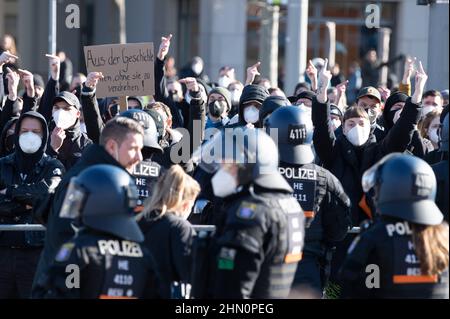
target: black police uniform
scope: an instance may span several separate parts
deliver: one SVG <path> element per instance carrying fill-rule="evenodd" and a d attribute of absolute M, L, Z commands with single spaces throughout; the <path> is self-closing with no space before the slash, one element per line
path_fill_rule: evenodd
<path fill-rule="evenodd" d="M 349 254 L 342 267 L 341 278 L 343 283 L 342 298 L 419 298 L 423 299 L 438 298 L 449 298 L 448 271 L 436 276 L 420 276 L 420 266 L 414 249 L 410 227 L 406 221 L 389 218 L 384 218 L 356 238 L 349 250 Z M 379 273 L 379 288 L 366 288 L 366 281 L 369 275 L 375 275 Z M 376 265 L 380 272 L 375 270 L 368 265 Z"/>
<path fill-rule="evenodd" d="M 304 228 L 301 208 L 292 196 L 287 192 L 266 189 L 255 187 L 255 192 L 243 191 L 238 197 L 234 197 L 226 216 L 223 232 L 216 239 L 216 249 L 217 255 L 214 275 L 215 279 L 213 294 L 215 298 L 245 299 L 250 298 L 257 299 L 286 298 L 289 293 L 294 277 L 298 262 L 301 258 Z"/>
<path fill-rule="evenodd" d="M 132 177 L 121 169 L 111 165 L 94 165 L 84 171 L 70 183 L 60 214 L 61 218 L 71 218 L 77 220 L 81 226 L 74 238 L 62 245 L 48 271 L 41 274 L 37 280 L 33 293 L 42 298 L 134 298 L 153 297 L 157 296 L 157 278 L 152 257 L 139 243 L 143 241 L 144 237 L 135 219 L 134 209 L 137 204 L 137 191 Z"/>
<path fill-rule="evenodd" d="M 218 135 L 204 146 L 204 152 L 210 152 L 210 146 L 214 149 L 219 145 L 232 148 L 234 154 L 245 154 L 257 162 L 252 164 L 238 164 L 240 187 L 235 194 L 223 198 L 222 209 L 217 220 L 217 232 L 213 241 L 211 271 L 209 275 L 210 292 L 212 297 L 219 298 L 245 299 L 250 298 L 286 298 L 289 294 L 297 265 L 302 253 L 304 234 L 304 217 L 301 207 L 292 196 L 292 189 L 278 172 L 278 154 L 276 146 L 269 136 L 261 130 L 236 128 Z M 230 138 L 233 145 L 223 142 Z M 217 158 L 217 163 L 221 162 L 223 158 Z M 207 164 L 199 163 L 206 169 Z M 234 141 L 230 135 L 237 136 Z M 224 151 L 225 156 L 231 153 Z"/>
<path fill-rule="evenodd" d="M 305 244 L 303 252 L 303 257 L 298 266 L 294 283 L 308 285 L 310 289 L 321 292 L 325 286 L 329 277 L 331 256 L 334 243 L 343 240 L 351 226 L 350 207 L 350 201 L 337 178 L 328 171 L 314 164 L 297 165 L 285 163 L 280 163 L 280 172 L 286 179 L 294 191 L 294 196 L 302 207 L 305 215 Z"/>
<path fill-rule="evenodd" d="M 377 209 L 381 216 L 374 225 L 355 239 L 350 247 L 340 273 L 343 286 L 342 297 L 352 298 L 449 298 L 448 266 L 443 272 L 429 275 L 422 273 L 413 238 L 414 225 L 429 227 L 441 225 L 444 217 L 434 202 L 436 190 L 436 181 L 431 167 L 424 161 L 414 156 L 395 153 L 385 157 L 363 174 L 362 183 L 365 192 L 375 192 Z"/>
<path fill-rule="evenodd" d="M 285 178 L 294 191 L 294 196 L 301 206 L 305 215 L 305 242 L 303 258 L 299 263 L 294 282 L 294 286 L 305 286 L 320 297 L 328 279 L 330 271 L 331 252 L 335 242 L 340 241 L 346 236 L 348 229 L 351 225 L 350 210 L 350 200 L 344 191 L 342 186 L 335 176 L 325 169 L 313 164 L 315 157 L 312 149 L 313 127 L 310 114 L 293 105 L 277 109 L 268 119 L 265 124 L 267 132 L 277 129 L 277 140 L 281 160 L 279 170 L 280 174 Z"/>
<path fill-rule="evenodd" d="M 82 229 L 76 237 L 63 245 L 57 254 L 54 261 L 47 274 L 41 277 L 37 284 L 36 291 L 42 298 L 87 299 L 120 299 L 153 298 L 158 297 L 157 290 L 157 280 L 154 269 L 154 260 L 145 248 L 140 243 L 124 240 L 118 237 L 86 229 Z M 83 274 L 78 278 L 74 277 L 78 274 Z M 79 268 L 72 268 L 74 265 Z"/>
<path fill-rule="evenodd" d="M 15 153 L 0 159 L 0 189 L 6 190 L 6 195 L 0 195 L 0 224 L 32 224 L 36 222 L 32 214 L 32 207 L 36 200 L 51 193 L 58 185 L 64 172 L 64 167 L 59 161 L 44 154 L 48 136 L 47 125 L 43 116 L 35 112 L 29 112 L 22 115 L 17 121 L 15 131 Z M 43 244 L 44 232 L 21 231 L 19 232 L 0 232 L 0 298 L 29 298 L 31 293 L 31 286 L 39 257 Z M 25 154 L 18 143 L 22 121 L 26 118 L 32 118 L 41 122 L 43 134 L 42 143 L 38 151 L 33 154 Z"/>

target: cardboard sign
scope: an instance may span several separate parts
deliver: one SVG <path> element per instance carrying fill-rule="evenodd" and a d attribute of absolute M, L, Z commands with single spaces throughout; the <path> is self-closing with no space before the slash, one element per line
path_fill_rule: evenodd
<path fill-rule="evenodd" d="M 88 72 L 102 72 L 105 77 L 98 82 L 96 93 L 98 98 L 107 97 L 136 96 L 154 95 L 154 50 L 153 43 L 138 43 L 136 44 L 116 44 L 110 45 L 88 46 L 84 47 L 85 59 Z"/>

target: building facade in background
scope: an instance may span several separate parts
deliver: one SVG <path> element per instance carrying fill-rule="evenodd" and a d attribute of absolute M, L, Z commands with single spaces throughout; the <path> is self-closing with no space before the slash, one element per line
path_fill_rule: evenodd
<path fill-rule="evenodd" d="M 128 43 L 152 41 L 158 47 L 161 36 L 172 33 L 174 37 L 170 54 L 175 57 L 178 70 L 198 54 L 205 60 L 206 71 L 212 80 L 216 80 L 220 66 L 229 65 L 235 68 L 239 79 L 243 82 L 246 67 L 259 60 L 261 47 L 261 29 L 268 21 L 263 12 L 268 1 L 244 0 L 58 0 L 57 47 L 68 53 L 74 65 L 74 70 L 84 71 L 83 45 L 118 43 L 120 39 L 120 12 L 121 2 L 125 3 L 126 39 Z M 328 37 L 325 22 L 335 22 L 336 34 L 335 62 L 339 63 L 345 76 L 351 63 L 359 60 L 369 48 L 375 47 L 380 50 L 378 43 L 379 29 L 367 29 L 365 25 L 367 5 L 373 3 L 379 5 L 381 14 L 380 27 L 390 29 L 389 54 L 390 58 L 403 54 L 409 54 L 423 61 L 424 67 L 429 70 L 430 80 L 436 79 L 430 86 L 439 89 L 449 88 L 448 11 L 448 4 L 417 5 L 416 0 L 390 0 L 376 1 L 354 0 L 310 0 L 308 6 L 308 39 L 307 53 L 308 59 L 326 55 L 328 48 Z M 44 56 L 48 46 L 48 0 L 0 0 L 0 34 L 9 33 L 15 36 L 22 64 L 29 69 L 43 74 L 47 73 L 47 60 Z M 282 78 L 286 69 L 285 60 L 288 10 L 287 0 L 279 1 L 278 72 Z M 66 6 L 74 3 L 80 7 L 80 29 L 67 29 L 65 25 Z M 398 63 L 392 70 L 401 78 L 403 63 Z M 435 30 L 436 36 L 430 37 L 430 26 Z"/>

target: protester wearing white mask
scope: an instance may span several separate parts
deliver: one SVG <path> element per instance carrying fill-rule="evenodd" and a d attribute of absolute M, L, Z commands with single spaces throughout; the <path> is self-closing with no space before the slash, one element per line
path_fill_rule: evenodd
<path fill-rule="evenodd" d="M 80 120 L 81 112 L 81 105 L 77 97 L 71 93 L 67 92 L 62 92 L 53 99 L 52 117 L 54 126 L 51 134 L 49 146 L 46 152 L 50 155 L 58 158 L 65 166 L 67 170 L 76 163 L 80 157 L 85 147 L 93 143 L 81 129 L 81 124 Z"/>
<path fill-rule="evenodd" d="M 313 102 L 312 111 L 312 118 L 315 129 L 313 139 L 315 151 L 324 167 L 337 177 L 351 201 L 352 221 L 354 225 L 358 225 L 364 220 L 374 218 L 376 211 L 372 199 L 373 193 L 365 194 L 361 187 L 362 174 L 384 156 L 393 152 L 402 152 L 406 151 L 416 126 L 421 109 L 421 98 L 427 77 L 421 65 L 416 73 L 415 90 L 413 97 L 408 97 L 402 110 L 400 118 L 381 141 L 377 141 L 371 130 L 371 119 L 367 111 L 361 106 L 349 107 L 344 114 L 342 125 L 343 135 L 336 135 L 334 131 L 329 129 L 330 114 L 329 103 L 327 96 L 327 88 L 332 76 L 331 72 L 327 70 L 327 65 L 319 76 L 319 85 L 317 97 Z M 351 235 L 343 243 L 339 244 L 335 255 L 332 268 L 339 269 L 342 261 L 351 242 Z M 336 274 L 332 274 L 331 280 L 335 279 Z"/>
<path fill-rule="evenodd" d="M 239 118 L 237 123 L 229 125 L 227 126 L 230 127 L 246 126 L 250 125 L 256 127 L 261 127 L 261 123 L 259 123 L 259 112 L 263 102 L 270 95 L 267 89 L 259 85 L 250 84 L 244 87 L 239 103 Z"/>
<path fill-rule="evenodd" d="M 352 117 L 345 120 L 343 131 L 345 136 L 350 143 L 354 146 L 359 147 L 363 145 L 368 141 L 370 134 L 370 122 L 368 117 L 359 116 L 361 117 Z"/>
<path fill-rule="evenodd" d="M 20 225 L 37 223 L 32 214 L 38 199 L 44 198 L 57 187 L 64 172 L 64 167 L 59 161 L 44 154 L 47 144 L 48 134 L 46 121 L 42 115 L 36 112 L 27 112 L 17 120 L 14 137 L 15 148 L 13 153 L 0 159 L 0 224 L 11 224 Z M 0 237 L 0 289 L 0 299 L 16 298 L 27 299 L 31 297 L 31 289 L 33 277 L 43 244 L 44 233 L 26 232 L 4 232 Z M 7 260 L 12 263 L 5 262 Z"/>
<path fill-rule="evenodd" d="M 219 71 L 218 85 L 221 87 L 226 88 L 233 82 L 235 81 L 235 69 L 228 66 L 223 66 Z"/>
<path fill-rule="evenodd" d="M 440 111 L 442 111 L 443 105 L 443 100 L 442 96 L 440 92 L 435 90 L 429 90 L 423 94 L 422 101 L 422 110 L 421 117 L 423 118 L 430 112 L 436 109 Z"/>

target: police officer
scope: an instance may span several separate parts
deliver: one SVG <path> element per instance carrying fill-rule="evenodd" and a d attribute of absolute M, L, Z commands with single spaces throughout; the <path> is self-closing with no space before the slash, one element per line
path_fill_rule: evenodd
<path fill-rule="evenodd" d="M 441 211 L 444 215 L 444 219 L 448 222 L 449 214 L 449 195 L 448 197 L 449 189 L 449 156 L 449 117 L 448 112 L 443 122 L 442 127 L 440 130 L 441 139 L 440 144 L 440 151 L 442 154 L 442 159 L 439 163 L 432 165 L 432 167 L 437 179 L 437 188 L 436 203 Z"/>
<path fill-rule="evenodd" d="M 14 133 L 14 152 L 10 155 L 0 159 L 0 224 L 32 224 L 37 222 L 32 213 L 36 201 L 54 191 L 60 182 L 65 169 L 61 162 L 45 154 L 48 138 L 47 123 L 41 114 L 32 111 L 24 114 L 17 120 Z M 19 232 L 0 232 L 0 299 L 15 298 L 30 298 L 32 282 L 44 241 L 44 232 L 21 231 Z"/>
<path fill-rule="evenodd" d="M 266 130 L 273 137 L 277 137 L 280 160 L 279 172 L 286 179 L 294 191 L 294 196 L 302 207 L 306 218 L 305 245 L 303 252 L 303 257 L 298 266 L 294 282 L 296 286 L 305 286 L 317 296 L 321 298 L 329 273 L 329 262 L 331 258 L 331 249 L 334 243 L 343 239 L 351 225 L 350 206 L 350 201 L 338 179 L 327 170 L 314 164 L 315 156 L 312 149 L 313 127 L 311 118 L 308 112 L 293 106 L 277 109 L 266 121 Z"/>
<path fill-rule="evenodd" d="M 157 296 L 157 278 L 154 272 L 154 262 L 152 257 L 139 243 L 143 241 L 144 237 L 135 220 L 134 208 L 137 204 L 137 192 L 133 179 L 122 169 L 109 165 L 94 165 L 72 180 L 70 184 L 60 213 L 61 217 L 81 219 L 82 227 L 77 231 L 77 235 L 60 248 L 48 273 L 42 274 L 37 283 L 37 291 L 41 290 L 44 298 L 122 299 L 151 298 Z"/>
<path fill-rule="evenodd" d="M 144 146 L 142 150 L 143 161 L 134 166 L 132 174 L 134 176 L 139 196 L 137 208 L 137 212 L 142 211 L 144 201 L 152 195 L 152 191 L 161 173 L 162 168 L 159 164 L 151 160 L 153 154 L 162 154 L 163 151 L 158 142 L 158 134 L 155 122 L 151 116 L 147 112 L 136 109 L 131 109 L 120 114 L 120 116 L 133 119 L 140 123 L 144 129 Z"/>
<path fill-rule="evenodd" d="M 301 258 L 304 234 L 304 217 L 300 205 L 292 196 L 292 189 L 278 172 L 278 152 L 275 144 L 268 135 L 261 130 L 238 127 L 234 129 L 225 129 L 203 146 L 201 166 L 209 173 L 215 172 L 211 182 L 215 196 L 223 198 L 223 205 L 220 211 L 215 212 L 223 218 L 218 220 L 216 237 L 214 242 L 212 269 L 209 275 L 212 298 L 284 298 L 288 296 L 298 262 Z"/>
<path fill-rule="evenodd" d="M 355 239 L 349 250 L 347 257 L 341 270 L 341 277 L 343 284 L 343 297 L 355 298 L 449 298 L 448 267 L 448 254 L 449 248 L 448 235 L 449 231 L 448 224 L 443 221 L 443 216 L 434 201 L 436 193 L 436 180 L 432 169 L 425 161 L 410 155 L 395 153 L 385 157 L 363 174 L 362 183 L 365 192 L 371 192 L 375 195 L 377 210 L 381 218 L 370 228 Z"/>

